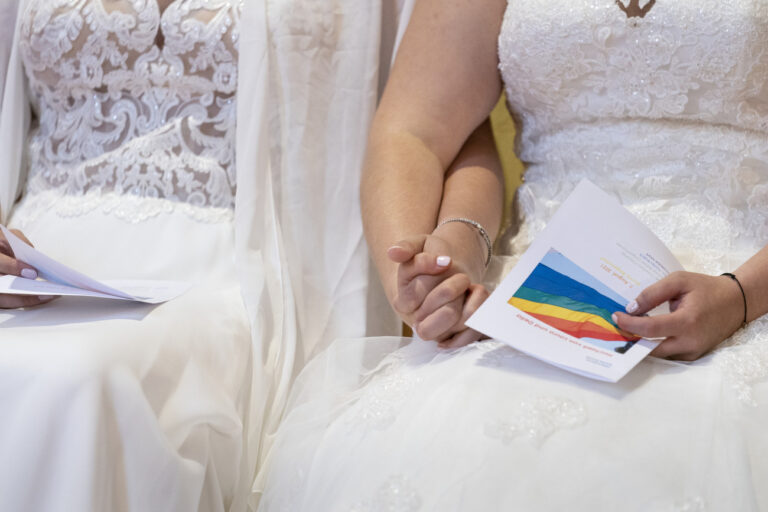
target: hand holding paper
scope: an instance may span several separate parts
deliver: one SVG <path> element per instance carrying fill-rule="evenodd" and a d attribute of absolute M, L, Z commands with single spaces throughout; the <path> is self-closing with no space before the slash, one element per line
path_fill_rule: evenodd
<path fill-rule="evenodd" d="M 133 301 L 154 304 L 162 303 L 177 297 L 189 289 L 191 284 L 177 281 L 115 280 L 100 282 L 70 268 L 63 264 L 52 259 L 24 242 L 4 226 L 0 226 L 1 230 L 17 259 L 36 269 L 38 275 L 42 280 L 31 279 L 9 275 L 0 276 L 0 294 L 46 296 L 81 296 Z"/>
<path fill-rule="evenodd" d="M 519 262 L 489 298 L 468 321 L 467 325 L 533 356 L 570 371 L 601 380 L 616 382 L 657 346 L 659 342 L 643 338 L 617 324 L 613 314 L 622 311 L 648 286 L 683 268 L 672 254 L 653 233 L 613 198 L 586 180 L 581 182 L 521 258 Z"/>
<path fill-rule="evenodd" d="M 636 299 L 636 303 L 627 308 L 634 316 L 620 312 L 616 313 L 616 323 L 623 328 L 647 338 L 667 338 L 651 354 L 658 357 L 673 357 L 680 360 L 694 361 L 711 350 L 741 327 L 745 316 L 744 301 L 739 286 L 725 276 L 712 276 L 689 272 L 676 272 L 643 290 Z M 648 317 L 643 314 L 668 301 L 672 310 L 670 314 Z"/>

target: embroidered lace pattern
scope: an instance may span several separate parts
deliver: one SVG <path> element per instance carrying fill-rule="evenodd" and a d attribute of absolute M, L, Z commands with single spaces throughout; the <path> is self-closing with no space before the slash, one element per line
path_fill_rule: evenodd
<path fill-rule="evenodd" d="M 200 220 L 215 221 L 230 218 L 236 190 L 234 148 L 239 20 L 243 0 L 175 0 L 161 14 L 156 0 L 33 0 L 23 15 L 20 33 L 20 50 L 38 123 L 29 141 L 29 172 L 22 217 L 34 217 L 36 213 L 52 208 L 61 215 L 80 215 L 98 208 L 133 222 L 179 208 Z M 162 47 L 155 43 L 159 32 L 163 38 Z M 132 198 L 121 205 L 121 197 Z"/>
<path fill-rule="evenodd" d="M 401 371 L 404 361 L 404 355 L 398 351 L 387 356 L 377 368 L 368 376 L 366 385 L 361 387 L 361 394 L 350 410 L 345 418 L 349 425 L 355 429 L 363 428 L 378 430 L 383 430 L 390 426 L 396 419 L 401 404 L 406 401 L 410 393 L 421 380 L 412 373 Z"/>
<path fill-rule="evenodd" d="M 492 368 L 504 368 L 511 362 L 520 357 L 522 354 L 509 346 L 497 341 L 489 340 L 484 340 L 476 343 L 472 345 L 474 349 L 478 351 L 479 355 L 477 361 L 477 365 Z"/>
<path fill-rule="evenodd" d="M 422 501 L 419 495 L 413 488 L 408 479 L 401 475 L 394 475 L 385 482 L 377 490 L 374 497 L 368 502 L 360 503 L 350 508 L 348 512 L 415 512 L 421 509 L 422 505 Z"/>
<path fill-rule="evenodd" d="M 566 428 L 573 428 L 587 422 L 587 416 L 583 405 L 566 398 L 541 396 L 523 400 L 516 404 L 511 413 L 505 417 L 487 423 L 485 427 L 485 434 L 492 439 L 496 439 L 506 445 L 520 438 L 528 440 L 539 446 L 556 431 Z"/>
<path fill-rule="evenodd" d="M 499 40 L 500 67 L 511 109 L 520 123 L 518 154 L 527 165 L 524 185 L 518 190 L 517 207 L 520 215 L 516 233 L 501 250 L 509 254 L 521 254 L 579 181 L 586 177 L 615 195 L 668 245 L 688 270 L 716 274 L 735 269 L 768 242 L 768 82 L 768 3 L 740 0 L 729 2 L 706 0 L 657 1 L 644 17 L 628 17 L 613 0 L 510 0 Z M 762 320 L 725 342 L 712 359 L 723 368 L 743 401 L 750 402 L 749 384 L 768 377 L 768 342 L 762 334 L 768 325 Z"/>

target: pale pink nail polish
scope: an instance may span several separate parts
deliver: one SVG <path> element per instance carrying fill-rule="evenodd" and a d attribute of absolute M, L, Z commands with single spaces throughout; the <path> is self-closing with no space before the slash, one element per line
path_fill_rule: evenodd
<path fill-rule="evenodd" d="M 24 268 L 21 272 L 21 276 L 28 279 L 37 279 L 38 275 L 36 271 L 34 269 L 28 268 Z"/>
<path fill-rule="evenodd" d="M 614 312 L 611 317 L 614 323 L 618 324 L 618 318 L 616 314 Z"/>
<path fill-rule="evenodd" d="M 637 301 L 631 301 L 626 307 L 626 311 L 631 314 L 636 312 L 639 308 Z"/>
<path fill-rule="evenodd" d="M 447 267 L 451 262 L 451 258 L 448 256 L 439 256 L 436 261 L 437 261 L 437 265 L 441 267 Z"/>

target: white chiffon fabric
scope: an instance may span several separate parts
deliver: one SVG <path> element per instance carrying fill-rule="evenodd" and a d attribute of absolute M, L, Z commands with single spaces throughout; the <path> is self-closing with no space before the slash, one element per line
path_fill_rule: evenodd
<path fill-rule="evenodd" d="M 262 475 L 264 493 L 259 510 L 324 511 L 606 510 L 667 511 L 768 510 L 768 435 L 768 320 L 761 318 L 740 330 L 709 355 L 689 365 L 648 358 L 616 385 L 596 382 L 544 364 L 493 340 L 446 352 L 426 341 L 385 338 L 341 340 L 309 365 L 298 378 L 284 422 Z M 520 121 L 519 153 L 528 167 L 517 197 L 518 227 L 498 244 L 507 257 L 497 257 L 489 274 L 495 280 L 511 266 L 581 179 L 588 178 L 616 196 L 666 243 L 689 271 L 717 274 L 735 269 L 768 241 L 768 90 L 768 3 L 754 0 L 647 2 L 645 17 L 627 15 L 628 3 L 609 0 L 510 0 L 499 39 L 499 59 L 510 107 Z"/>
<path fill-rule="evenodd" d="M 31 100 L 16 35 L 30 0 L 4 0 L 0 7 L 2 99 L 0 115 L 0 208 L 3 223 L 22 223 L 27 235 L 45 252 L 96 277 L 182 279 L 196 284 L 184 297 L 156 307 L 61 298 L 41 308 L 0 314 L 0 461 L 0 510 L 246 510 L 257 461 L 280 417 L 291 382 L 305 360 L 337 336 L 358 336 L 370 332 L 397 332 L 394 316 L 381 315 L 379 290 L 369 286 L 369 266 L 358 209 L 359 172 L 367 129 L 377 96 L 381 4 L 377 2 L 282 0 L 241 2 L 237 66 L 234 209 L 208 205 L 181 208 L 175 198 L 141 196 L 116 189 L 81 197 L 98 205 L 76 210 L 51 201 L 48 208 L 34 208 L 26 173 Z M 219 9 L 226 1 L 175 0 L 168 9 Z"/>

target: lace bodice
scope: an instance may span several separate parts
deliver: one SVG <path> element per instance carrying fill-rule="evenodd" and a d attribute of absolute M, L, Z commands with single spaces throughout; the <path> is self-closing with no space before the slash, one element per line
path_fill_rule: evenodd
<path fill-rule="evenodd" d="M 735 269 L 768 242 L 768 1 L 760 0 L 509 0 L 499 41 L 500 67 L 511 109 L 520 123 L 518 154 L 527 165 L 524 184 L 518 192 L 519 230 L 505 250 L 519 255 L 580 180 L 585 177 L 616 195 L 668 245 L 688 270 L 715 274 Z M 745 383 L 768 375 L 767 320 L 759 320 L 728 343 L 743 346 L 738 353 L 719 354 L 730 368 L 743 395 L 748 392 Z"/>
<path fill-rule="evenodd" d="M 510 0 L 499 42 L 500 65 L 511 107 L 521 124 L 519 154 L 529 167 L 520 202 L 531 223 L 525 227 L 537 231 L 576 182 L 586 176 L 617 195 L 661 236 L 690 268 L 711 272 L 735 266 L 768 240 L 768 39 L 768 2 L 757 0 L 716 1 L 712 0 Z"/>
<path fill-rule="evenodd" d="M 134 222 L 162 212 L 180 208 L 209 221 L 230 217 L 236 190 L 234 156 L 239 17 L 243 0 L 175 0 L 161 13 L 156 0 L 33 0 L 21 18 L 20 50 L 38 123 L 29 141 L 29 173 L 25 200 L 27 213 L 51 207 L 63 215 L 78 215 L 99 207 Z"/>

